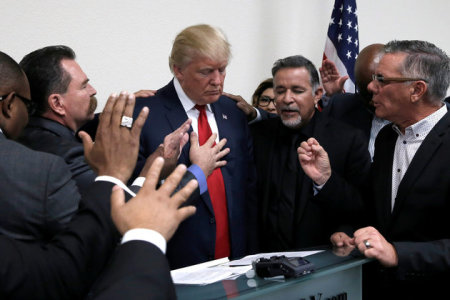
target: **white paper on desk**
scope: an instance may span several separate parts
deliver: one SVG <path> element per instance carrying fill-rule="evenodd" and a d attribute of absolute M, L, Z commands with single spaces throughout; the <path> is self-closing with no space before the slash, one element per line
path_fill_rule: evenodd
<path fill-rule="evenodd" d="M 220 269 L 209 268 L 205 268 L 205 269 L 188 272 L 176 272 L 174 275 L 172 272 L 172 278 L 175 284 L 203 285 L 209 284 L 218 281 L 226 279 L 234 275 L 229 272 L 225 272 Z"/>
<path fill-rule="evenodd" d="M 303 257 L 318 253 L 323 251 L 325 250 L 319 250 L 317 251 L 308 251 L 286 252 L 281 252 L 263 253 L 252 255 L 250 255 L 238 260 L 234 260 L 226 264 L 226 265 L 233 266 L 240 266 L 251 265 L 253 261 L 259 258 L 269 258 L 273 256 L 281 256 L 283 255 L 287 257 Z"/>
<path fill-rule="evenodd" d="M 215 266 L 221 265 L 225 263 L 229 262 L 228 258 L 224 258 L 215 260 L 174 270 L 171 271 L 172 280 L 176 284 L 186 284 L 203 285 L 226 279 L 234 275 L 228 270 L 232 268 L 215 268 Z"/>

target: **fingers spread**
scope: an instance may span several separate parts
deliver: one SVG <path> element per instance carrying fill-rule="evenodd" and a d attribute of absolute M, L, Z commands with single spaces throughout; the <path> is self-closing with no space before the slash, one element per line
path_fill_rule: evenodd
<path fill-rule="evenodd" d="M 197 135 L 193 130 L 190 135 L 190 141 L 191 147 L 197 147 L 199 146 L 198 137 Z"/>
<path fill-rule="evenodd" d="M 122 116 L 124 116 L 124 109 L 128 98 L 128 94 L 125 92 L 121 92 L 116 101 L 112 112 L 111 123 L 112 126 L 118 126 L 121 124 Z"/>
<path fill-rule="evenodd" d="M 133 136 L 140 136 L 141 131 L 144 125 L 149 113 L 149 111 L 148 107 L 143 107 L 137 118 L 134 120 L 133 125 L 131 131 Z"/>
<path fill-rule="evenodd" d="M 112 190 L 111 199 L 111 210 L 114 211 L 119 208 L 125 204 L 125 197 L 123 189 L 116 185 L 115 185 Z"/>
<path fill-rule="evenodd" d="M 197 180 L 192 179 L 194 180 L 189 181 L 184 187 L 171 197 L 174 203 L 174 205 L 177 207 L 181 206 L 189 197 L 194 191 L 198 186 L 198 184 Z"/>
<path fill-rule="evenodd" d="M 145 190 L 149 189 L 151 192 L 151 190 L 155 190 L 159 180 L 159 176 L 164 164 L 164 159 L 161 157 L 157 157 L 153 162 L 146 176 L 146 179 L 144 183 L 143 188 Z"/>
<path fill-rule="evenodd" d="M 83 131 L 80 131 L 78 135 L 82 141 L 85 155 L 87 153 L 89 153 L 93 146 L 93 142 L 90 136 L 90 135 Z"/>
<path fill-rule="evenodd" d="M 163 185 L 159 188 L 159 190 L 168 194 L 169 195 L 171 195 L 180 182 L 183 176 L 186 171 L 186 166 L 182 164 L 181 164 L 176 167 L 176 168 L 166 180 L 165 180 Z"/>

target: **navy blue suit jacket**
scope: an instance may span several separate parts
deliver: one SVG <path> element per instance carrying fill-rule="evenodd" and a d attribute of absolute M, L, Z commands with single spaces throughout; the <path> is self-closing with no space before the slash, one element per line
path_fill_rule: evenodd
<path fill-rule="evenodd" d="M 252 143 L 246 117 L 233 100 L 222 95 L 217 102 L 211 104 L 219 131 L 219 137 L 227 139 L 226 147 L 230 148 L 230 153 L 224 158 L 228 164 L 221 168 L 226 190 L 231 250 L 231 257 L 240 257 L 249 253 L 257 242 L 250 238 L 256 238 L 256 234 L 248 235 L 256 232 L 256 217 L 255 178 L 252 154 Z M 173 237 L 168 244 L 167 256 L 172 269 L 203 262 L 214 258 L 216 226 L 212 204 L 208 193 L 203 193 L 200 197 L 196 197 L 191 203 L 197 207 L 196 214 L 182 223 Z M 150 112 L 141 134 L 139 158 L 135 174 L 138 174 L 145 163 L 145 159 L 163 142 L 165 136 L 177 129 L 188 118 L 174 88 L 173 81 L 160 89 L 155 96 L 136 100 L 134 118 L 144 106 L 149 107 Z M 189 157 L 190 144 L 188 143 L 183 149 L 178 162 L 189 166 L 191 163 Z"/>

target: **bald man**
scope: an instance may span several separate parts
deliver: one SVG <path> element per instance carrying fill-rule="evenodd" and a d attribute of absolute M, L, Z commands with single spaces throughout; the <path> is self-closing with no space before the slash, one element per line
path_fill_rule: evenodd
<path fill-rule="evenodd" d="M 328 104 L 325 108 L 329 113 L 329 115 L 363 131 L 368 141 L 370 155 L 373 159 L 375 141 L 377 134 L 389 122 L 375 116 L 374 112 L 374 108 L 371 102 L 372 94 L 367 88 L 368 84 L 372 81 L 372 76 L 379 61 L 381 52 L 384 46 L 383 44 L 371 44 L 363 49 L 359 54 L 355 66 L 355 71 L 356 85 L 358 89 L 358 93 L 354 94 L 350 93 L 341 93 L 343 86 L 348 76 L 340 77 L 335 66 L 331 61 L 325 60 L 320 71 L 324 87 L 328 96 L 332 96 Z"/>

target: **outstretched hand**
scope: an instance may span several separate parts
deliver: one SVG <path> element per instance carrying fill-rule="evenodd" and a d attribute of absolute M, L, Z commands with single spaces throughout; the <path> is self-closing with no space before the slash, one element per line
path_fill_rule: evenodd
<path fill-rule="evenodd" d="M 135 98 L 133 94 L 123 92 L 118 95 L 112 94 L 108 99 L 104 109 L 100 116 L 99 123 L 94 143 L 91 138 L 86 132 L 82 131 L 79 134 L 84 146 L 84 155 L 87 162 L 99 176 L 105 175 L 114 177 L 126 183 L 130 177 L 136 164 L 139 147 L 139 139 L 141 131 L 149 112 L 148 108 L 144 107 L 130 128 L 121 125 L 122 116 L 132 117 L 135 103 Z"/>
<path fill-rule="evenodd" d="M 223 92 L 223 96 L 224 95 L 230 98 L 235 101 L 238 108 L 242 110 L 247 117 L 247 120 L 250 121 L 254 120 L 257 116 L 256 108 L 251 105 L 242 97 L 238 95 L 228 94 L 230 93 Z"/>
<path fill-rule="evenodd" d="M 229 148 L 222 149 L 227 141 L 224 137 L 218 144 L 214 145 L 215 140 L 217 136 L 214 132 L 207 141 L 201 146 L 199 146 L 198 139 L 198 135 L 194 132 L 192 132 L 190 138 L 190 159 L 192 163 L 197 165 L 201 168 L 207 178 L 212 173 L 215 168 L 219 168 L 226 165 L 226 161 L 221 159 L 230 152 Z"/>
<path fill-rule="evenodd" d="M 343 93 L 344 89 L 344 85 L 349 76 L 343 76 L 341 77 L 337 69 L 335 63 L 328 59 L 322 60 L 322 65 L 319 69 L 323 86 L 327 96 L 331 97 L 335 94 Z"/>
<path fill-rule="evenodd" d="M 165 161 L 159 156 L 154 162 L 150 168 L 143 186 L 135 197 L 126 202 L 124 192 L 120 187 L 114 186 L 111 198 L 111 216 L 118 230 L 122 234 L 131 229 L 138 228 L 152 229 L 158 232 L 168 241 L 173 235 L 180 223 L 187 218 L 195 213 L 196 209 L 194 206 L 190 206 L 180 207 L 198 186 L 197 180 L 192 180 L 178 192 L 172 195 L 182 178 L 186 170 L 185 165 L 179 165 L 172 174 L 168 177 L 160 188 L 156 189 L 159 179 L 160 172 Z"/>
<path fill-rule="evenodd" d="M 168 176 L 175 168 L 182 149 L 187 142 L 189 138 L 188 132 L 192 121 L 191 119 L 187 119 L 180 127 L 173 132 L 169 134 L 164 138 L 164 142 L 148 157 L 144 166 L 139 176 L 145 176 L 147 173 L 151 165 L 156 157 L 160 156 L 165 159 L 165 163 L 160 175 L 162 179 Z"/>
<path fill-rule="evenodd" d="M 323 148 L 318 142 L 315 138 L 309 138 L 308 140 L 301 143 L 300 147 L 298 147 L 297 151 L 300 163 L 306 175 L 312 179 L 317 185 L 322 185 L 326 183 L 331 176 L 331 168 L 327 152 Z"/>
<path fill-rule="evenodd" d="M 154 96 L 156 94 L 157 90 L 140 90 L 136 92 L 135 91 L 134 96 L 137 98 L 144 98 Z"/>

